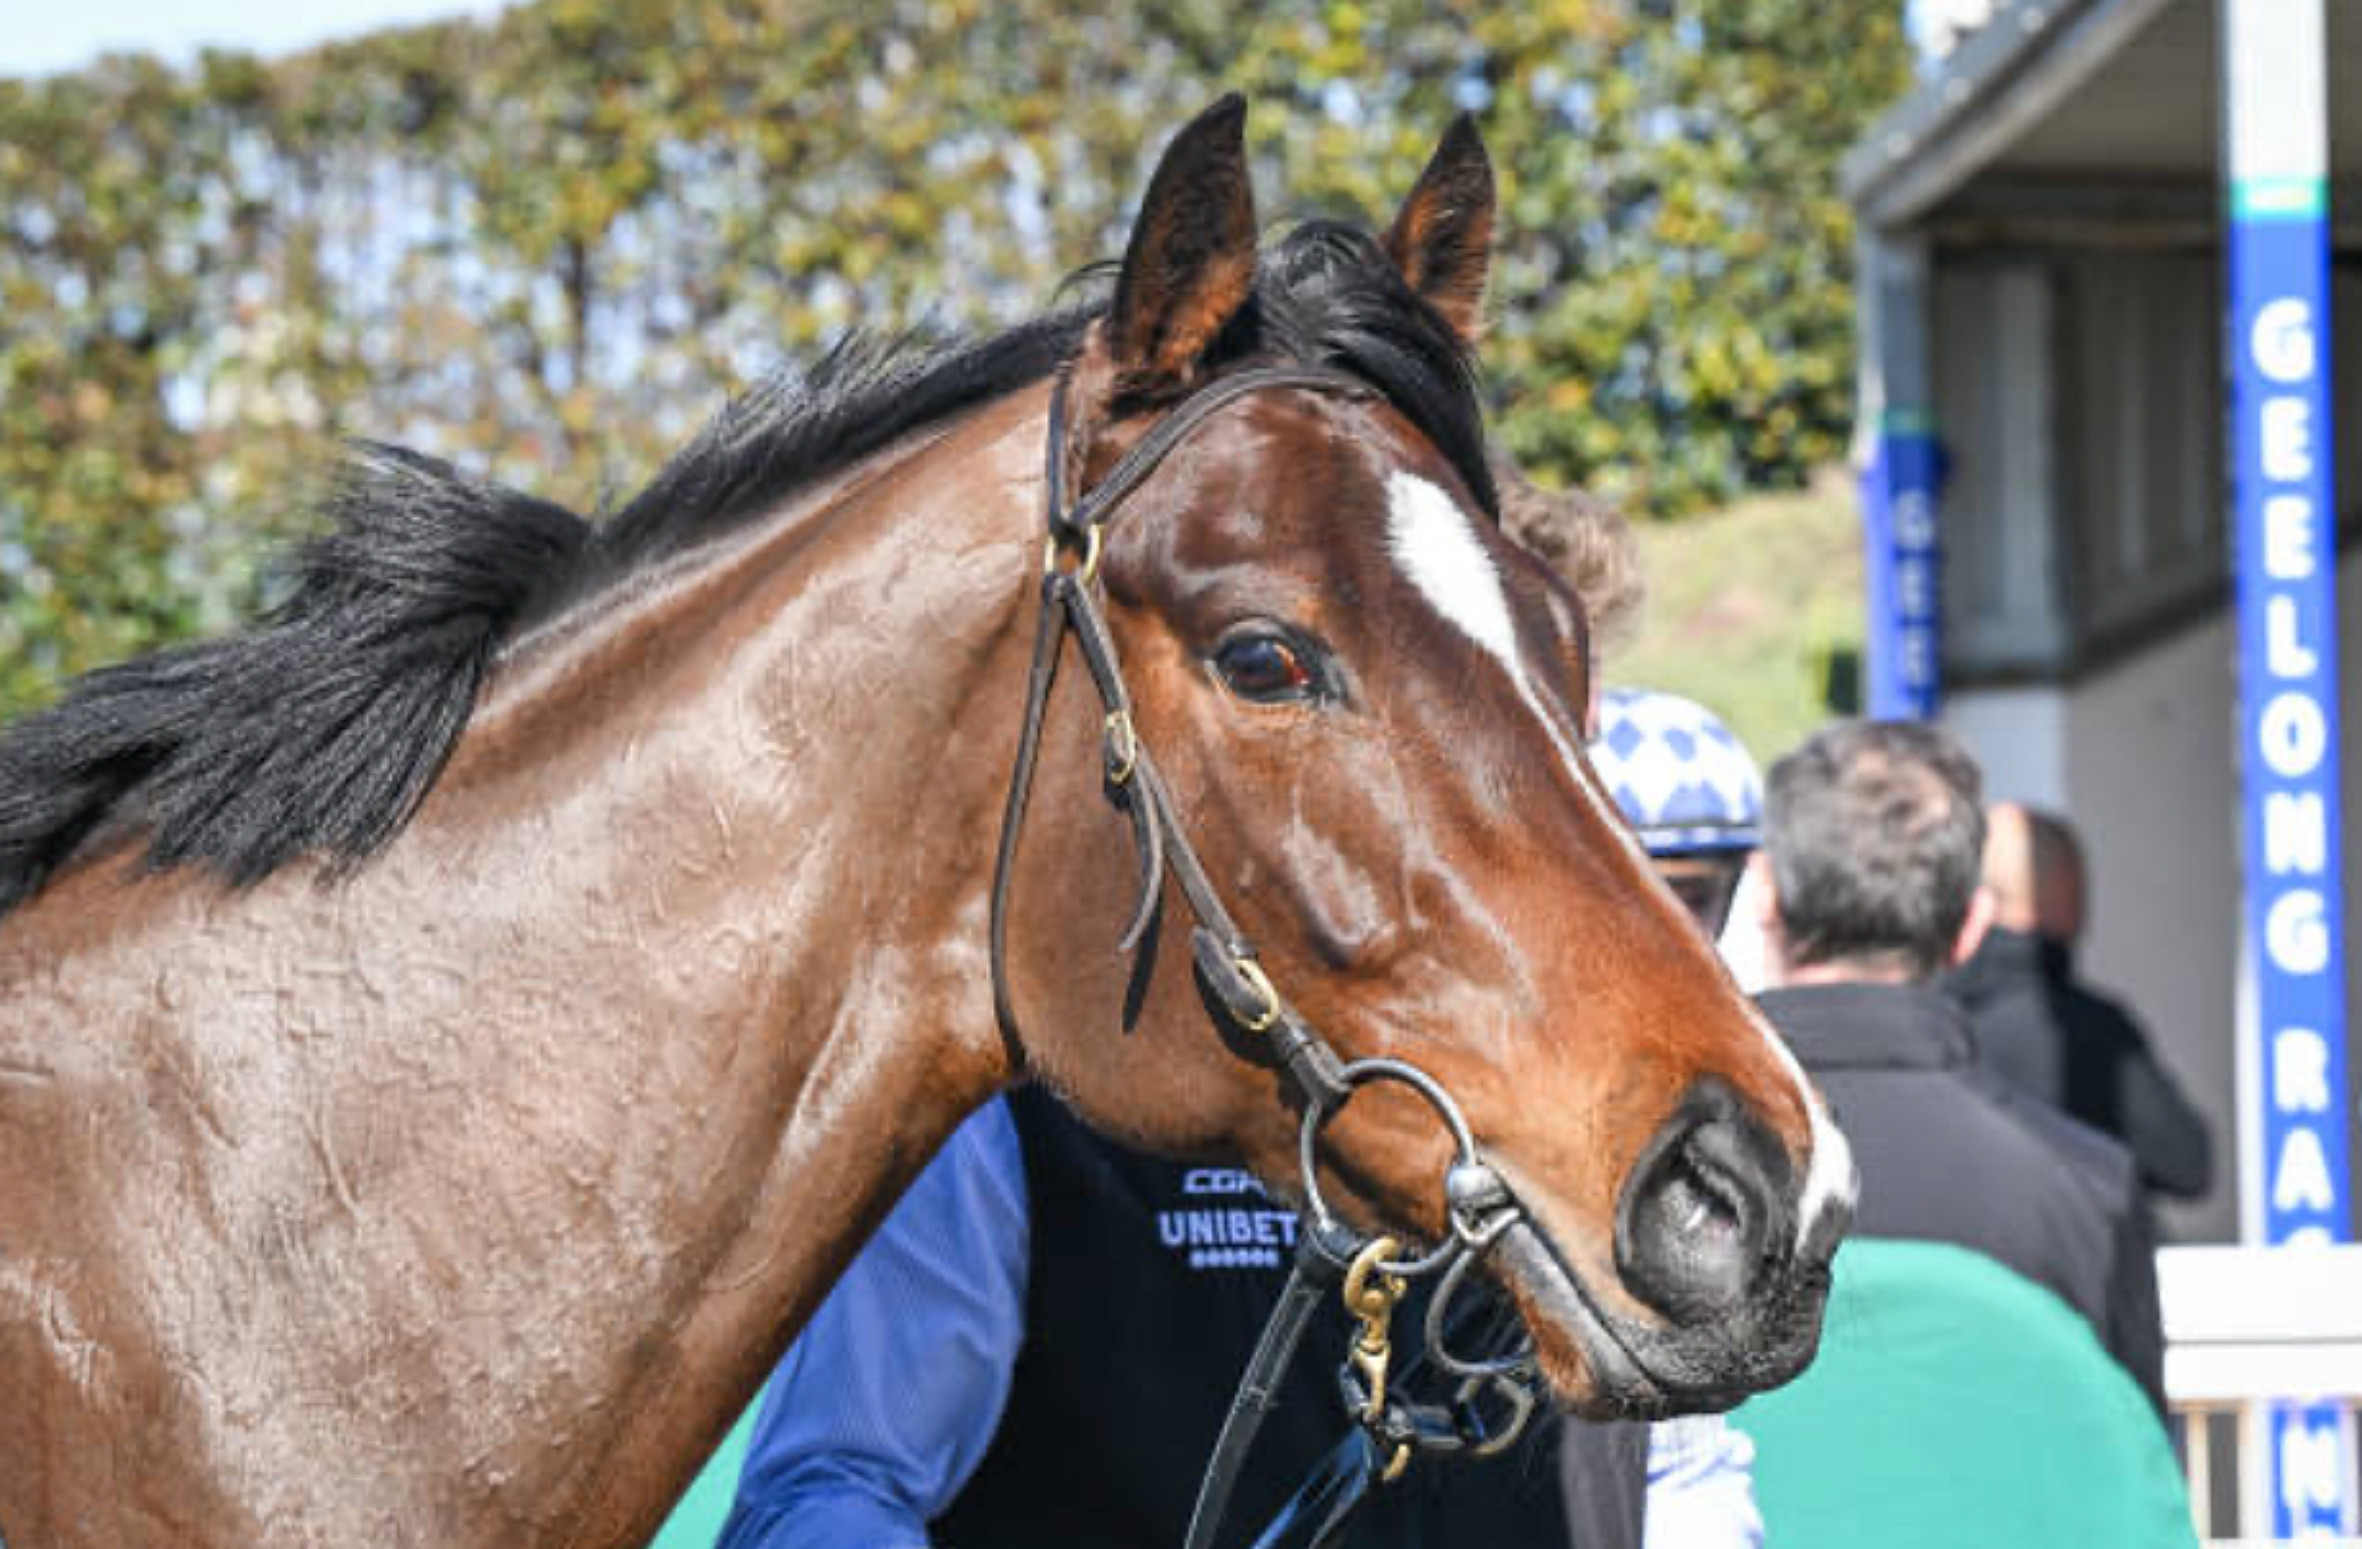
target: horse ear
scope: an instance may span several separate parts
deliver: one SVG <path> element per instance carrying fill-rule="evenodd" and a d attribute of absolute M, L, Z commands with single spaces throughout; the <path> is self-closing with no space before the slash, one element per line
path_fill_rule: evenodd
<path fill-rule="evenodd" d="M 1246 103 L 1240 94 L 1225 95 L 1177 134 L 1160 161 L 1131 234 L 1114 296 L 1108 341 L 1120 379 L 1128 388 L 1153 392 L 1186 386 L 1208 346 L 1250 295 L 1256 264 L 1256 223 L 1243 137 Z"/>
<path fill-rule="evenodd" d="M 1471 342 L 1480 334 L 1495 215 L 1495 182 L 1489 156 L 1472 117 L 1464 113 L 1454 120 L 1397 216 L 1387 236 L 1386 247 L 1411 287 L 1432 304 L 1462 339 Z"/>

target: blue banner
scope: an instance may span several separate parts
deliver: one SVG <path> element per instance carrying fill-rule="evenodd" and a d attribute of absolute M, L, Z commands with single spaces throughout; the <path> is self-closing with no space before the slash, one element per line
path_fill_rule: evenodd
<path fill-rule="evenodd" d="M 1869 715 L 1880 719 L 1929 719 L 1935 715 L 1940 697 L 1940 558 L 1937 533 L 1943 455 L 1935 433 L 1924 417 L 1896 415 L 1883 425 L 1861 479 L 1868 614 L 1866 647 Z"/>
<path fill-rule="evenodd" d="M 2328 398 L 2327 231 L 2317 198 L 2264 209 L 2236 201 L 2230 260 L 2246 902 L 2258 1000 L 2261 1187 L 2261 1238 L 2268 1245 L 2344 1242 L 2352 1238 L 2345 1034 L 2334 572 L 2333 437 Z M 2276 1405 L 2271 1420 L 2274 1533 L 2278 1538 L 2348 1529 L 2351 1509 L 2350 1432 L 2337 1405 Z"/>
<path fill-rule="evenodd" d="M 2317 211 L 2237 219 L 2231 229 L 2232 349 L 2246 894 L 2259 1000 L 2262 1239 L 2267 1244 L 2346 1241 L 2352 1236 L 2347 1137 L 2338 744 L 2331 419 L 2328 406 L 2327 226 Z"/>

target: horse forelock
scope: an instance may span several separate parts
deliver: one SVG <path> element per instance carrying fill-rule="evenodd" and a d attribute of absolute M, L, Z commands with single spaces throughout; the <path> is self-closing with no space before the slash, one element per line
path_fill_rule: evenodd
<path fill-rule="evenodd" d="M 1475 364 L 1466 344 L 1439 312 L 1412 289 L 1374 236 L 1348 223 L 1320 218 L 1303 222 L 1265 253 L 1249 314 L 1252 345 L 1268 355 L 1340 367 L 1370 382 L 1444 455 L 1485 514 L 1498 520 L 1498 497 L 1486 452 Z"/>

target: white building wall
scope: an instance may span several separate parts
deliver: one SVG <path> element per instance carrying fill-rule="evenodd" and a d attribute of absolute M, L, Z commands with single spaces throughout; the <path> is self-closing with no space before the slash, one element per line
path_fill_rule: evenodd
<path fill-rule="evenodd" d="M 2235 644 L 2231 615 L 2225 611 L 2072 688 L 2068 722 L 2069 810 L 2083 831 L 2093 882 L 2084 967 L 2094 982 L 2118 988 L 2138 1009 L 2167 1065 L 2208 1115 L 2215 1142 L 2216 1188 L 2196 1207 L 2171 1206 L 2165 1223 L 2173 1235 L 2229 1241 L 2237 1236 L 2235 1043 L 2233 1034 L 2240 922 L 2238 789 L 2235 759 Z"/>
<path fill-rule="evenodd" d="M 2185 1240 L 2233 1240 L 2237 1234 L 2235 1019 L 2239 932 L 2239 849 L 2233 623 L 2226 609 L 2070 686 L 1963 691 L 1947 702 L 1943 720 L 1983 761 L 1993 798 L 2023 800 L 2066 813 L 2083 834 L 2092 876 L 2091 922 L 2081 961 L 2087 977 L 2128 1001 L 2144 1022 L 2159 1053 L 2214 1125 L 2218 1183 L 2206 1200 L 2165 1210 L 2167 1234 Z M 2349 834 L 2362 812 L 2362 558 L 2349 554 L 2341 563 L 2342 779 Z M 2351 905 L 2362 893 L 2362 868 L 2350 843 L 2342 860 L 2348 911 L 2346 961 L 2350 1076 L 2362 1070 L 2362 940 L 2354 932 Z"/>
<path fill-rule="evenodd" d="M 1942 721 L 1975 752 L 1983 768 L 1989 799 L 2016 801 L 2055 811 L 2064 811 L 2069 801 L 2067 778 L 2067 694 L 2053 686 L 1965 691 L 1944 701 Z"/>

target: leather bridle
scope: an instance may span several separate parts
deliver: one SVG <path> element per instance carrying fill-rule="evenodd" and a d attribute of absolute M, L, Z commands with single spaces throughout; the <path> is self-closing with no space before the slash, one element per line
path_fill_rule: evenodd
<path fill-rule="evenodd" d="M 1099 570 L 1105 526 L 1177 445 L 1224 407 L 1253 393 L 1295 389 L 1363 401 L 1379 394 L 1362 379 L 1325 366 L 1264 365 L 1219 377 L 1173 407 L 1081 499 L 1068 503 L 1067 376 L 1062 373 L 1052 391 L 1045 458 L 1046 539 L 1037 626 L 1021 729 L 1000 836 L 991 898 L 990 949 L 996 1016 L 1012 1047 L 1022 1048 L 1007 969 L 1007 928 L 1014 867 L 1052 688 L 1066 638 L 1073 637 L 1101 701 L 1103 790 L 1129 819 L 1139 864 L 1138 894 L 1120 949 L 1151 954 L 1167 876 L 1172 876 L 1192 913 L 1192 964 L 1210 1014 L 1268 1050 L 1300 1102 L 1299 1168 L 1305 1221 L 1290 1277 L 1240 1384 L 1199 1492 L 1187 1549 L 1210 1547 L 1239 1468 L 1320 1299 L 1339 1288 L 1361 1326 L 1339 1379 L 1345 1402 L 1394 1478 L 1414 1455 L 1488 1454 L 1513 1443 L 1536 1404 L 1531 1349 L 1479 1359 L 1457 1357 L 1447 1347 L 1452 1303 L 1480 1256 L 1524 1214 L 1510 1190 L 1482 1155 L 1458 1106 L 1434 1077 L 1394 1058 L 1347 1061 L 1293 1009 L 1260 965 L 1255 947 L 1222 903 L 1174 810 L 1168 787 L 1139 732 L 1100 597 Z M 1317 1150 L 1321 1132 L 1361 1086 L 1382 1082 L 1406 1084 L 1432 1107 L 1451 1135 L 1455 1155 L 1443 1180 L 1451 1235 L 1425 1253 L 1401 1259 L 1395 1238 L 1357 1234 L 1333 1213 L 1318 1187 Z M 1388 1317 L 1410 1280 L 1433 1276 L 1438 1283 L 1427 1313 L 1425 1359 L 1458 1386 L 1449 1403 L 1419 1403 L 1388 1383 Z M 1144 984 L 1150 961 L 1135 959 L 1134 986 Z"/>

